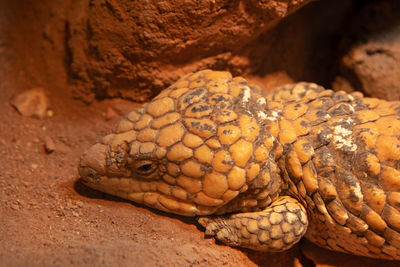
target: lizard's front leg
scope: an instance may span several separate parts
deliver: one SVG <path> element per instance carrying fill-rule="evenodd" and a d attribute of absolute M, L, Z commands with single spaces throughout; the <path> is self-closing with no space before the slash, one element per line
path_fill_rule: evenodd
<path fill-rule="evenodd" d="M 288 249 L 299 241 L 306 231 L 308 223 L 307 215 L 304 207 L 296 199 L 286 196 L 281 196 L 263 211 L 255 212 L 242 213 L 225 216 L 211 217 L 203 217 L 199 218 L 199 223 L 206 228 L 205 235 L 214 236 L 224 243 L 233 246 L 245 247 L 257 250 L 266 251 L 283 251 Z"/>

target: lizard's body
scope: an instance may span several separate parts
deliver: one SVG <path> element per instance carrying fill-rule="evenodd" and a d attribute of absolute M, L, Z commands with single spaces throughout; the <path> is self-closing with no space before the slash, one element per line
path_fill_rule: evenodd
<path fill-rule="evenodd" d="M 268 94 L 252 90 L 242 77 L 232 78 L 229 73 L 206 70 L 186 76 L 164 91 L 151 102 L 127 115 L 117 126 L 114 132 L 86 152 L 81 161 L 80 172 L 87 184 L 93 188 L 169 212 L 188 216 L 203 215 L 218 215 L 199 219 L 207 233 L 230 245 L 249 247 L 257 250 L 280 251 L 289 248 L 303 236 L 321 246 L 334 250 L 377 258 L 400 259 L 400 107 L 400 103 L 362 97 L 359 93 L 348 94 L 324 89 L 314 84 L 302 83 L 282 87 Z"/>

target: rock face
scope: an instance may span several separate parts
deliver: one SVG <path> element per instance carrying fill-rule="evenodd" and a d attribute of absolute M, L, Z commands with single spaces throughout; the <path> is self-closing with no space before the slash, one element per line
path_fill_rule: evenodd
<path fill-rule="evenodd" d="M 63 85 L 67 81 L 69 86 L 64 92 L 85 102 L 101 99 L 118 97 L 139 102 L 148 101 L 184 74 L 207 68 L 230 71 L 234 75 L 244 75 L 250 82 L 259 81 L 260 85 L 275 73 L 286 73 L 289 81 L 313 81 L 330 88 L 330 82 L 334 77 L 336 51 L 343 28 L 358 2 L 354 0 L 341 0 L 311 1 L 307 0 L 233 1 L 132 1 L 55 1 L 45 0 L 38 4 L 25 0 L 4 3 L 4 19 L 13 27 L 2 27 L 6 47 L 4 55 L 17 58 L 17 63 L 7 69 L 26 74 L 39 86 L 58 93 L 58 84 Z M 25 90 L 33 86 L 19 81 L 19 90 Z M 27 23 L 28 18 L 36 22 Z M 55 86 L 48 87 L 49 82 Z"/>
<path fill-rule="evenodd" d="M 363 91 L 366 95 L 389 100 L 400 100 L 400 15 L 399 2 L 395 0 L 387 0 L 383 1 L 373 1 L 360 10 L 359 14 L 354 17 L 348 33 L 343 42 L 343 47 L 344 54 L 340 62 L 340 72 L 343 77 L 336 80 L 347 79 L 348 83 L 356 90 Z"/>
<path fill-rule="evenodd" d="M 262 33 L 282 19 L 309 2 L 311 0 L 281 1 L 230 1 L 226 0 L 198 1 L 108 1 L 81 1 L 82 12 L 71 14 L 67 28 L 68 67 L 72 78 L 81 88 L 79 97 L 90 101 L 93 92 L 98 98 L 121 97 L 141 101 L 147 100 L 185 73 L 205 68 L 221 69 L 227 67 L 229 61 L 239 60 L 233 55 L 253 41 Z"/>

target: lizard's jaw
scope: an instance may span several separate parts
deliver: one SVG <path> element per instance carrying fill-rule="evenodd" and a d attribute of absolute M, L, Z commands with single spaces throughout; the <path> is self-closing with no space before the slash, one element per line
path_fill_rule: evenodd
<path fill-rule="evenodd" d="M 82 179 L 81 180 L 84 184 L 93 189 L 112 195 L 116 196 L 160 210 L 167 212 L 188 216 L 203 215 L 207 215 L 213 213 L 219 207 L 213 206 L 208 206 L 195 203 L 187 199 L 184 190 L 175 185 L 170 185 L 166 183 L 161 179 L 153 179 L 149 180 L 136 178 L 130 175 L 124 175 L 120 173 L 114 174 L 109 171 L 107 163 L 107 153 L 108 149 L 107 145 L 97 143 L 91 147 L 82 155 L 79 166 L 79 173 Z"/>

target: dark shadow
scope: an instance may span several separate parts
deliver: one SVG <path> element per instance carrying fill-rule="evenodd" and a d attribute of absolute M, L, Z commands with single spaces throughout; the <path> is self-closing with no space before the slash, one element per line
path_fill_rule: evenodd
<path fill-rule="evenodd" d="M 304 242 L 306 241 L 305 238 L 302 238 L 299 243 L 298 245 L 299 249 L 299 259 L 298 257 L 300 264 L 304 267 L 314 267 L 317 265 L 303 253 L 302 247 Z"/>
<path fill-rule="evenodd" d="M 366 96 L 370 96 L 368 92 L 364 92 L 364 86 L 359 76 L 354 67 L 346 66 L 341 60 L 345 55 L 349 55 L 353 49 L 363 44 L 372 44 L 370 49 L 364 52 L 369 56 L 376 54 L 386 55 L 388 58 L 392 57 L 391 50 L 382 49 L 384 45 L 380 46 L 376 44 L 383 43 L 391 41 L 395 44 L 396 33 L 400 23 L 399 17 L 400 15 L 400 1 L 396 0 L 375 1 L 371 0 L 357 0 L 357 8 L 350 18 L 345 28 L 346 30 L 338 44 L 335 67 L 335 71 L 348 80 L 354 89 L 363 92 Z M 358 59 L 357 65 L 365 64 L 362 59 Z"/>
<path fill-rule="evenodd" d="M 74 183 L 74 189 L 79 195 L 84 196 L 88 198 L 95 199 L 101 199 L 109 201 L 129 203 L 139 208 L 147 209 L 158 215 L 167 217 L 179 220 L 187 224 L 194 224 L 200 230 L 204 231 L 198 223 L 196 217 L 189 217 L 168 213 L 140 204 L 134 202 L 129 200 L 107 194 L 93 189 L 85 185 L 79 177 Z"/>
<path fill-rule="evenodd" d="M 280 252 L 265 252 L 255 251 L 248 249 L 241 249 L 247 256 L 247 257 L 257 265 L 262 267 L 277 266 L 283 267 L 290 266 L 295 266 L 295 258 L 300 258 L 301 254 L 300 252 L 299 245 L 295 245 L 295 246 L 286 251 Z M 306 265 L 302 265 L 305 267 L 310 267 L 312 266 Z"/>
<path fill-rule="evenodd" d="M 365 257 L 351 254 L 346 254 L 341 252 L 333 251 L 318 246 L 305 239 L 303 239 L 300 245 L 301 253 L 307 264 L 311 261 L 314 264 L 314 261 L 317 265 L 328 266 L 340 266 L 365 267 L 384 266 L 389 267 L 400 266 L 399 261 L 395 261 L 383 259 Z M 315 265 L 302 265 L 305 266 L 315 266 Z"/>
<path fill-rule="evenodd" d="M 263 77 L 268 74 L 284 70 L 295 81 L 312 81 L 329 88 L 332 81 L 336 75 L 335 68 L 335 62 L 337 54 L 337 48 L 341 39 L 341 36 L 348 23 L 349 18 L 357 6 L 357 0 L 328 0 L 326 1 L 313 1 L 299 10 L 284 18 L 279 24 L 263 33 L 258 37 L 256 41 L 252 42 L 245 47 L 232 53 L 240 55 L 244 55 L 248 57 L 257 76 Z"/>

